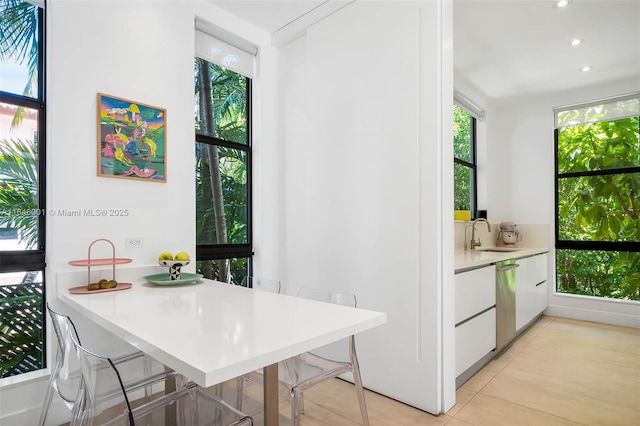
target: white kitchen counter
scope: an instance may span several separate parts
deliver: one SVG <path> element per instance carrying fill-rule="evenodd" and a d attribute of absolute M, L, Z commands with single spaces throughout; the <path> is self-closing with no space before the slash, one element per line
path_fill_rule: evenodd
<path fill-rule="evenodd" d="M 456 273 L 466 270 L 489 265 L 498 262 L 511 259 L 516 259 L 544 253 L 549 251 L 548 247 L 522 247 L 515 251 L 502 252 L 486 251 L 492 247 L 484 247 L 483 250 L 455 250 L 454 268 Z"/>

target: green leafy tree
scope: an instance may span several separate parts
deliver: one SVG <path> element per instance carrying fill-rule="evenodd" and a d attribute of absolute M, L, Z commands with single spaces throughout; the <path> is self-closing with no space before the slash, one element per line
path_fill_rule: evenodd
<path fill-rule="evenodd" d="M 472 117 L 468 113 L 454 104 L 453 128 L 454 142 L 454 158 L 460 159 L 468 162 L 472 162 L 472 144 L 471 125 Z M 471 168 L 454 162 L 454 209 L 472 209 L 472 204 L 471 196 L 472 192 Z"/>
<path fill-rule="evenodd" d="M 559 240 L 614 242 L 640 242 L 640 173 L 635 172 L 640 165 L 640 145 L 638 116 L 623 119 L 591 123 L 565 127 L 558 131 L 558 173 L 575 173 L 558 181 L 558 200 Z M 579 294 L 636 300 L 640 300 L 640 253 L 619 251 L 577 250 L 558 250 L 557 266 L 558 274 L 558 291 Z M 594 108 L 590 113 L 591 118 L 596 119 L 604 112 L 599 108 Z"/>

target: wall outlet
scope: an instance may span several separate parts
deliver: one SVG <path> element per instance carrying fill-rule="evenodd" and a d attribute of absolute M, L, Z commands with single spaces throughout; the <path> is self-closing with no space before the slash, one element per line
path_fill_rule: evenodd
<path fill-rule="evenodd" d="M 127 237 L 126 240 L 126 247 L 129 248 L 143 248 L 144 246 L 144 239 L 141 237 Z"/>

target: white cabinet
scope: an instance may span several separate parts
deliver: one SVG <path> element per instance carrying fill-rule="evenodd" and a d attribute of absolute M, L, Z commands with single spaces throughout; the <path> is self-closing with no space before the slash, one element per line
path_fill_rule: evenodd
<path fill-rule="evenodd" d="M 516 332 L 525 326 L 547 307 L 548 283 L 548 253 L 541 254 L 516 260 L 520 266 L 516 271 Z"/>
<path fill-rule="evenodd" d="M 496 347 L 496 308 L 494 307 L 472 319 L 455 327 L 456 363 L 455 361 L 456 377 L 464 372 Z"/>
<path fill-rule="evenodd" d="M 455 325 L 495 305 L 496 301 L 495 282 L 495 266 L 489 266 L 460 273 L 455 275 Z"/>
<path fill-rule="evenodd" d="M 456 377 L 461 374 L 494 349 L 496 345 L 496 313 L 495 266 L 489 266 L 460 273 L 455 275 L 455 311 Z"/>

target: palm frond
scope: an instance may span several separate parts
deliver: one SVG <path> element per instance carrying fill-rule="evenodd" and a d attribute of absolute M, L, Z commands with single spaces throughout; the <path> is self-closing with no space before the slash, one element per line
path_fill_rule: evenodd
<path fill-rule="evenodd" d="M 10 140 L 0 140 L 0 210 L 4 213 L 0 215 L 0 225 L 20 230 L 20 240 L 32 248 L 37 242 L 37 232 L 38 216 L 34 214 L 27 214 L 23 212 L 34 212 L 38 207 L 38 163 L 36 146 L 32 141 Z"/>
<path fill-rule="evenodd" d="M 38 7 L 30 3 L 17 0 L 0 0 L 0 57 L 4 60 L 11 58 L 17 62 L 22 63 L 26 60 L 30 60 L 29 54 L 34 52 L 34 46 L 37 53 L 37 41 L 36 37 L 38 24 Z"/>

